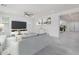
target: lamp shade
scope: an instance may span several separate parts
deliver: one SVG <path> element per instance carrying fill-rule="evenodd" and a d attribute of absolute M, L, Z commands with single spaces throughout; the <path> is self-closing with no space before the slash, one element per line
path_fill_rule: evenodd
<path fill-rule="evenodd" d="M 0 28 L 3 28 L 4 26 L 4 24 L 0 24 Z"/>

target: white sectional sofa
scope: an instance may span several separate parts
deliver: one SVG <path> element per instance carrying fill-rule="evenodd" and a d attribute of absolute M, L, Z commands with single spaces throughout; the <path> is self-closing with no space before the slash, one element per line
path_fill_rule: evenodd
<path fill-rule="evenodd" d="M 24 38 L 19 44 L 19 54 L 22 55 L 31 55 L 36 53 L 40 50 L 45 47 L 49 44 L 51 40 L 49 40 L 53 38 L 49 37 L 49 35 L 45 33 L 43 34 L 41 34 L 37 35 Z"/>

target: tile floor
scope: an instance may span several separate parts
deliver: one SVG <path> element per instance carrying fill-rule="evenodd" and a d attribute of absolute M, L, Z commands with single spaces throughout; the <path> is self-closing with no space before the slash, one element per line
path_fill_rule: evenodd
<path fill-rule="evenodd" d="M 39 51 L 40 52 L 35 53 L 35 55 L 79 55 L 79 32 L 63 32 L 65 33 L 60 33 L 60 38 L 55 40 L 53 39 L 51 43 L 47 46 Z"/>

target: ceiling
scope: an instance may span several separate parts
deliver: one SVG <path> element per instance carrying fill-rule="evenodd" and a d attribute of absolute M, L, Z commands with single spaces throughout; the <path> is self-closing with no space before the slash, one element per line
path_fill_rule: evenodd
<path fill-rule="evenodd" d="M 8 6 L 5 7 L 0 5 L 0 14 L 6 14 L 4 13 L 9 14 L 11 14 L 23 16 L 24 14 L 24 12 L 30 12 L 34 14 L 34 15 L 43 16 L 52 14 L 57 13 L 68 10 L 76 8 L 79 8 L 79 5 L 77 4 L 5 4 Z"/>
<path fill-rule="evenodd" d="M 72 13 L 60 16 L 61 20 L 70 21 L 75 21 L 79 22 L 79 12 L 74 12 L 76 13 Z"/>

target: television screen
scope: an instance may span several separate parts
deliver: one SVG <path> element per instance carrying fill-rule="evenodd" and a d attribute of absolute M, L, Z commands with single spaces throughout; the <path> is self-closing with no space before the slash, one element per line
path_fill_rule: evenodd
<path fill-rule="evenodd" d="M 12 29 L 26 29 L 26 22 L 16 21 L 12 21 Z"/>

